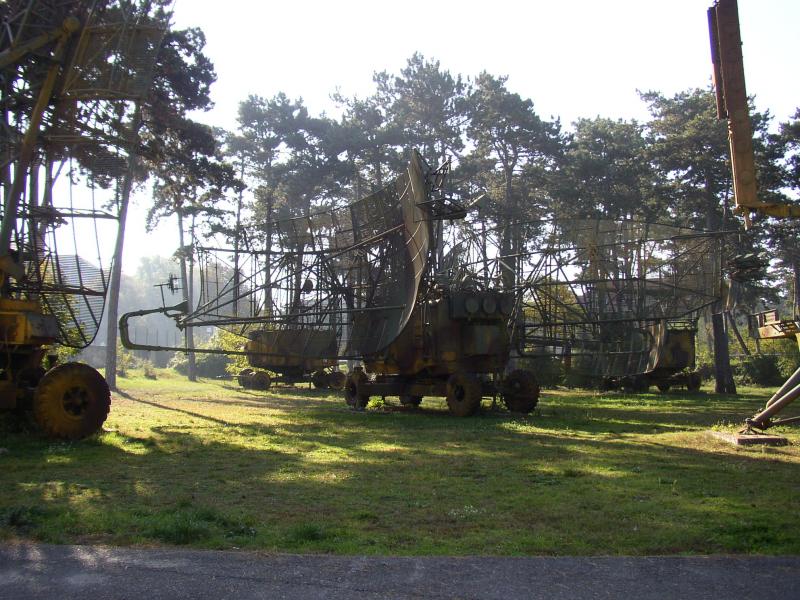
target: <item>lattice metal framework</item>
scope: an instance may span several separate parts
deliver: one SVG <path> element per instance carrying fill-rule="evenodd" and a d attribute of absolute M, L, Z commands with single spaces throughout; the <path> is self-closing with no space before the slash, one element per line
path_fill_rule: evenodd
<path fill-rule="evenodd" d="M 199 250 L 202 291 L 198 306 L 179 321 L 181 326 L 215 325 L 252 338 L 257 330 L 262 341 L 270 331 L 275 344 L 265 343 L 263 352 L 285 353 L 287 340 L 293 340 L 295 353 L 312 358 L 360 356 L 381 350 L 394 340 L 406 324 L 415 303 L 433 242 L 429 204 L 437 195 L 443 171 L 433 171 L 415 151 L 407 169 L 386 187 L 350 205 L 288 220 L 271 222 L 265 226 L 265 242 L 263 248 L 240 252 L 237 260 L 231 250 Z M 236 262 L 241 266 L 238 278 L 233 267 Z"/>
<path fill-rule="evenodd" d="M 24 267 L 25 275 L 12 281 L 7 291 L 14 297 L 39 300 L 45 310 L 59 319 L 59 344 L 84 348 L 94 339 L 102 317 L 109 278 L 111 248 L 115 234 L 120 187 L 131 166 L 129 131 L 135 102 L 143 98 L 151 83 L 154 63 L 167 26 L 171 1 L 141 2 L 68 0 L 58 1 L 9 1 L 0 6 L 3 23 L 0 39 L 0 111 L 2 115 L 2 182 L 5 196 L 1 255 L 7 255 Z"/>
<path fill-rule="evenodd" d="M 516 308 L 509 324 L 520 353 L 524 355 L 550 354 L 569 357 L 574 367 L 596 376 L 613 376 L 646 372 L 651 361 L 651 352 L 664 326 L 693 320 L 699 311 L 719 300 L 722 294 L 722 235 L 666 225 L 629 221 L 574 219 L 554 219 L 545 221 L 511 223 L 503 227 L 459 226 L 444 265 L 453 284 L 478 288 L 511 287 L 517 299 Z M 504 237 L 514 238 L 514 253 L 501 254 Z"/>

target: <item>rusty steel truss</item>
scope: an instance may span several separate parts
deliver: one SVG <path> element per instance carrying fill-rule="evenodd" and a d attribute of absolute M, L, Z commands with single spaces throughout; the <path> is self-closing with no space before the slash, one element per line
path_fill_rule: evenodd
<path fill-rule="evenodd" d="M 216 325 L 250 339 L 241 351 L 266 368 L 286 368 L 287 356 L 296 361 L 326 359 L 329 366 L 341 359 L 362 359 L 383 353 L 422 317 L 411 317 L 416 306 L 435 304 L 444 297 L 451 303 L 450 317 L 468 324 L 502 315 L 508 331 L 512 355 L 527 357 L 556 356 L 595 378 L 628 376 L 666 369 L 665 347 L 676 347 L 673 371 L 694 367 L 694 319 L 701 310 L 719 300 L 722 294 L 721 236 L 669 225 L 593 219 L 553 219 L 495 224 L 443 196 L 446 169 L 432 170 L 415 152 L 407 170 L 385 188 L 352 204 L 294 219 L 269 222 L 245 244 L 250 250 L 197 248 L 203 289 L 198 304 L 190 309 L 184 305 L 140 311 L 123 318 L 123 341 L 132 348 L 178 349 L 137 343 L 129 337 L 128 318 L 154 312 L 168 312 L 181 327 Z M 268 240 L 260 249 L 252 247 L 255 237 Z M 678 337 L 692 340 L 675 344 Z"/>
<path fill-rule="evenodd" d="M 79 348 L 90 345 L 99 327 L 109 281 L 110 256 L 108 240 L 114 240 L 121 187 L 131 167 L 131 131 L 124 121 L 132 122 L 136 104 L 149 92 L 154 62 L 166 30 L 169 3 L 91 2 L 86 0 L 10 1 L 2 6 L 3 27 L 0 36 L 0 111 L 2 115 L 2 183 L 5 195 L 0 243 L 0 256 L 10 271 L 4 292 L 14 298 L 38 301 L 46 314 L 56 316 L 58 344 Z"/>
<path fill-rule="evenodd" d="M 507 223 L 492 228 L 479 221 L 461 223 L 449 246 L 440 277 L 449 278 L 457 285 L 483 289 L 499 287 L 514 293 L 515 307 L 509 322 L 516 348 L 521 356 L 559 356 L 572 367 L 599 378 L 647 373 L 656 369 L 660 355 L 653 351 L 663 344 L 664 330 L 685 329 L 684 322 L 692 322 L 699 312 L 722 297 L 722 233 L 709 233 L 675 226 L 633 221 L 571 218 Z M 502 250 L 512 244 L 513 252 Z"/>

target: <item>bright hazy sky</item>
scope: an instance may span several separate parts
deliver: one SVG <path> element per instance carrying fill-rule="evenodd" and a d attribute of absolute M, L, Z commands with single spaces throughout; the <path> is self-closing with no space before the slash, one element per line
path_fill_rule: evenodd
<path fill-rule="evenodd" d="M 441 68 L 470 77 L 484 70 L 496 75 L 508 75 L 508 89 L 533 100 L 536 111 L 544 118 L 559 117 L 566 128 L 579 117 L 604 117 L 646 120 L 648 113 L 636 90 L 658 90 L 667 95 L 710 84 L 710 62 L 706 10 L 713 0 L 552 0 L 434 1 L 299 0 L 276 2 L 259 0 L 175 0 L 174 27 L 200 26 L 207 36 L 206 54 L 214 63 L 219 78 L 211 89 L 216 108 L 196 119 L 234 130 L 238 104 L 251 93 L 269 97 L 283 90 L 290 98 L 302 97 L 312 113 L 337 114 L 329 95 L 338 87 L 345 96 L 367 96 L 373 91 L 372 74 L 378 70 L 398 74 L 414 51 L 441 62 Z M 779 120 L 787 120 L 800 105 L 800 80 L 797 63 L 800 52 L 800 0 L 738 0 L 748 94 L 755 94 L 757 108 L 769 111 Z M 132 275 L 142 254 L 171 254 L 177 245 L 173 237 L 174 223 L 168 222 L 144 238 L 143 211 L 135 207 L 128 225 L 124 267 Z"/>

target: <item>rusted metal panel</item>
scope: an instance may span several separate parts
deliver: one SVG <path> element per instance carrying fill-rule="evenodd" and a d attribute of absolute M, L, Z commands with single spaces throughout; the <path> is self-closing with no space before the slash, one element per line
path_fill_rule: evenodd
<path fill-rule="evenodd" d="M 796 320 L 786 319 L 781 319 L 776 309 L 764 311 L 749 316 L 750 334 L 758 339 L 779 339 L 794 338 L 800 334 L 800 328 Z"/>

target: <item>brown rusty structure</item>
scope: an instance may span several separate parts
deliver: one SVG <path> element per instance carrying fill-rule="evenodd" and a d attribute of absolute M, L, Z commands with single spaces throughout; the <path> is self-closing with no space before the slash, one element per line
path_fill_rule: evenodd
<path fill-rule="evenodd" d="M 653 384 L 663 390 L 680 385 L 696 391 L 701 381 L 695 369 L 695 343 L 697 314 L 722 296 L 722 235 L 667 225 L 629 221 L 572 218 L 513 223 L 492 227 L 476 223 L 464 230 L 480 231 L 480 235 L 462 235 L 460 241 L 451 247 L 456 278 L 486 287 L 502 281 L 514 299 L 514 308 L 509 320 L 513 354 L 527 362 L 554 358 L 560 360 L 564 368 L 605 389 L 621 387 L 631 391 L 644 391 Z M 503 237 L 509 229 L 517 232 L 520 243 L 512 255 L 502 253 Z"/>
<path fill-rule="evenodd" d="M 418 405 L 425 396 L 444 396 L 454 415 L 474 414 L 484 397 L 501 397 L 510 410 L 530 413 L 538 401 L 539 387 L 528 360 L 553 355 L 599 382 L 636 389 L 682 385 L 696 390 L 700 379 L 694 369 L 695 314 L 720 298 L 720 236 L 682 228 L 629 221 L 614 222 L 595 219 L 549 219 L 535 222 L 489 223 L 443 196 L 447 167 L 432 169 L 413 151 L 407 169 L 388 185 L 352 204 L 266 225 L 268 245 L 247 255 L 254 265 L 248 275 L 232 273 L 230 263 L 244 264 L 241 254 L 225 264 L 221 255 L 232 250 L 202 251 L 203 296 L 194 310 L 178 307 L 137 312 L 171 311 L 180 327 L 216 325 L 241 335 L 250 366 L 294 379 L 310 373 L 316 385 L 337 387 L 343 380 L 337 365 L 344 360 L 359 362 L 344 382 L 345 399 L 353 408 L 363 408 L 371 396 L 398 396 L 405 405 Z M 246 368 L 239 380 L 248 387 L 267 386 L 270 380 L 264 372 Z M 128 318 L 121 319 L 122 340 L 128 347 L 162 349 L 134 343 L 128 337 Z M 510 231 L 519 240 L 513 255 L 503 251 Z"/>
<path fill-rule="evenodd" d="M 174 316 L 180 327 L 216 325 L 243 336 L 242 354 L 246 355 L 251 366 L 294 377 L 311 372 L 313 381 L 334 387 L 344 383 L 346 402 L 356 408 L 363 408 L 371 396 L 397 395 L 404 404 L 418 405 L 424 396 L 446 396 L 452 413 L 462 415 L 474 414 L 484 396 L 502 396 L 510 409 L 530 413 L 538 400 L 538 386 L 531 372 L 507 369 L 512 345 L 508 322 L 515 304 L 514 292 L 479 288 L 436 273 L 431 264 L 438 244 L 435 234 L 437 221 L 463 218 L 466 213 L 460 205 L 442 197 L 448 167 L 433 169 L 413 150 L 406 170 L 388 185 L 354 203 L 287 220 L 269 222 L 264 229 L 270 233 L 266 247 L 248 254 L 254 265 L 248 276 L 235 276 L 220 258 L 227 250 L 205 256 L 204 296 L 192 312 L 181 306 L 143 311 L 123 316 L 121 326 L 123 343 L 129 347 L 154 349 L 129 339 L 128 319 L 157 310 Z M 343 360 L 360 362 L 343 383 L 337 366 Z M 248 370 L 240 376 L 247 385 L 257 374 Z"/>
<path fill-rule="evenodd" d="M 316 388 L 343 389 L 345 374 L 337 369 L 338 361 L 334 358 L 337 354 L 335 332 L 331 330 L 307 329 L 299 328 L 273 329 L 265 328 L 250 332 L 244 347 L 250 365 L 262 371 L 246 369 L 239 374 L 238 381 L 243 387 L 257 389 L 270 389 L 271 378 L 267 371 L 280 374 L 280 380 L 285 383 L 298 383 L 310 375 L 312 382 Z"/>
<path fill-rule="evenodd" d="M 95 337 L 103 313 L 109 280 L 108 256 L 103 256 L 98 240 L 104 224 L 116 229 L 117 209 L 112 184 L 121 185 L 130 169 L 129 139 L 125 132 L 108 130 L 109 114 L 118 116 L 122 125 L 134 119 L 135 105 L 149 90 L 155 58 L 166 28 L 168 3 L 104 2 L 77 0 L 11 0 L 0 4 L 0 110 L 3 114 L 2 161 L 3 212 L 0 238 L 0 408 L 32 413 L 39 427 L 50 436 L 77 440 L 98 431 L 110 410 L 110 395 L 107 383 L 95 369 L 79 363 L 55 364 L 54 345 L 76 348 L 87 347 Z M 73 199 L 72 181 L 80 178 L 91 191 Z M 70 182 L 57 187 L 59 174 Z"/>
<path fill-rule="evenodd" d="M 737 0 L 718 0 L 708 10 L 708 15 L 714 83 L 717 98 L 718 118 L 727 120 L 729 133 L 732 171 L 737 212 L 743 215 L 747 227 L 751 226 L 751 213 L 782 218 L 800 218 L 800 206 L 793 204 L 778 204 L 766 203 L 758 199 L 756 174 L 744 73 Z M 768 401 L 764 409 L 746 420 L 745 426 L 740 433 L 745 437 L 752 433 L 778 425 L 800 422 L 800 416 L 776 418 L 777 414 L 800 397 L 800 369 L 798 369 Z M 766 311 L 753 316 L 750 323 L 751 333 L 758 339 L 775 339 L 795 337 L 800 344 L 800 314 L 788 319 L 780 319 L 775 311 Z"/>

